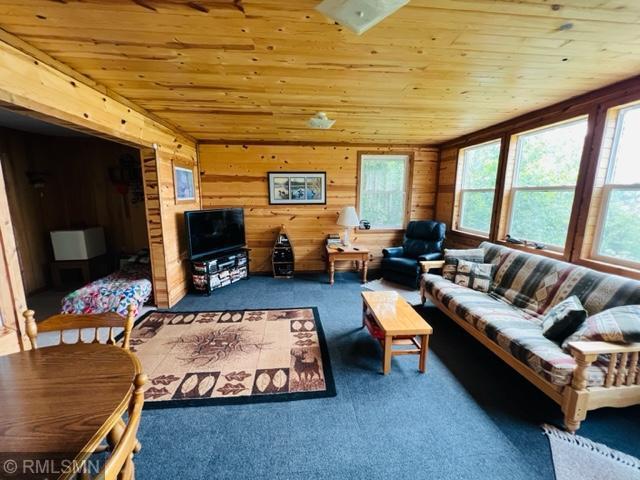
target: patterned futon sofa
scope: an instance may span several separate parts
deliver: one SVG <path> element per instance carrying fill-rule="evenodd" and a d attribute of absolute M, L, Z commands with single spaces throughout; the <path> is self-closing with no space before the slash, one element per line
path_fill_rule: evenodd
<path fill-rule="evenodd" d="M 479 246 L 484 250 L 484 262 L 495 264 L 495 269 L 490 294 L 463 287 L 436 275 L 424 274 L 421 280 L 422 299 L 430 298 L 435 305 L 560 405 L 565 415 L 565 427 L 572 432 L 578 429 L 588 410 L 608 406 L 622 407 L 640 402 L 640 377 L 637 366 L 640 344 L 620 345 L 602 342 L 573 342 L 566 350 L 542 335 L 541 317 L 555 305 L 572 295 L 577 295 L 590 315 L 616 306 L 640 304 L 640 282 L 608 274 L 541 256 L 485 242 Z M 612 353 L 616 361 L 610 363 Z"/>

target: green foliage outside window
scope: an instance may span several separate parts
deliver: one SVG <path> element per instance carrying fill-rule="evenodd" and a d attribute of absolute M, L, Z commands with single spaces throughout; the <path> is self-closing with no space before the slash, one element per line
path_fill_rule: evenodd
<path fill-rule="evenodd" d="M 465 229 L 488 233 L 490 229 L 491 220 L 494 195 L 494 190 L 489 191 L 472 191 L 463 193 L 461 213 L 460 214 L 460 226 Z"/>
<path fill-rule="evenodd" d="M 634 189 L 613 189 L 610 194 L 606 214 L 602 227 L 602 234 L 598 253 L 602 255 L 619 258 L 635 262 L 640 262 L 640 190 Z"/>
<path fill-rule="evenodd" d="M 493 206 L 494 194 L 500 149 L 500 140 L 490 143 L 468 148 L 463 151 L 462 169 L 462 182 L 461 204 L 459 228 L 485 233 L 489 233 Z"/>
<path fill-rule="evenodd" d="M 513 206 L 513 215 L 509 233 L 514 237 L 560 247 L 564 246 L 568 229 L 574 194 L 574 190 L 549 191 L 529 190 L 515 191 Z"/>
<path fill-rule="evenodd" d="M 475 147 L 468 148 L 464 150 L 463 163 L 463 174 L 462 185 L 463 189 L 495 188 L 497 170 L 499 159 L 500 145 L 500 141 L 497 141 Z"/>
<path fill-rule="evenodd" d="M 586 133 L 587 123 L 585 119 L 522 135 L 518 139 L 513 203 L 511 207 L 511 221 L 508 233 L 517 238 L 533 241 L 562 248 L 565 244 L 573 202 L 574 194 Z"/>
<path fill-rule="evenodd" d="M 374 228 L 402 228 L 404 223 L 406 176 L 406 170 L 407 164 L 406 157 L 389 155 L 387 156 L 366 156 L 361 159 L 360 212 L 360 218 L 369 221 Z"/>
<path fill-rule="evenodd" d="M 518 140 L 518 154 L 514 186 L 519 187 L 564 186 L 572 186 L 576 184 L 584 143 L 587 127 L 587 119 L 554 127 L 529 134 L 522 135 Z"/>

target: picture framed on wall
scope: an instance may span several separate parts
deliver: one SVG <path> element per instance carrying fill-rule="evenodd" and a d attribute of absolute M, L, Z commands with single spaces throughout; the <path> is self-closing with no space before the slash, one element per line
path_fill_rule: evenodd
<path fill-rule="evenodd" d="M 173 165 L 174 175 L 175 199 L 176 203 L 189 203 L 196 200 L 196 193 L 194 177 L 194 169 L 191 167 L 174 163 Z"/>
<path fill-rule="evenodd" d="M 326 172 L 268 172 L 269 198 L 269 203 L 273 205 L 282 204 L 326 204 Z"/>

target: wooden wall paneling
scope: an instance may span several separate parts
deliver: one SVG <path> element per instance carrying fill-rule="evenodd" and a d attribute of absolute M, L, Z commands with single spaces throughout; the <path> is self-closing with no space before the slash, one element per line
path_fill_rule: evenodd
<path fill-rule="evenodd" d="M 44 137 L 33 135 L 29 135 L 6 129 L 0 128 L 0 163 L 4 172 L 6 193 L 10 211 L 22 278 L 26 294 L 44 288 L 48 282 L 48 263 L 50 258 L 46 226 L 42 219 L 47 208 L 47 204 L 42 191 L 37 191 L 29 182 L 25 172 L 34 166 L 30 159 L 39 153 L 33 141 L 42 141 Z"/>
<path fill-rule="evenodd" d="M 73 158 L 77 166 L 76 170 L 84 174 L 82 181 L 93 190 L 89 196 L 94 205 L 95 219 L 93 223 L 105 226 L 110 247 L 117 251 L 134 252 L 148 245 L 146 227 L 144 202 L 132 203 L 131 191 L 123 196 L 109 178 L 109 169 L 120 166 L 120 157 L 129 156 L 135 160 L 139 158 L 139 153 L 136 149 L 112 142 L 94 141 L 83 141 L 80 147 L 81 157 Z M 59 151 L 59 157 L 64 158 L 66 154 L 64 150 L 71 150 L 76 142 L 67 142 L 69 147 L 63 146 Z M 64 168 L 64 160 L 58 164 Z"/>
<path fill-rule="evenodd" d="M 459 230 L 459 224 L 460 206 L 461 196 L 459 192 L 462 186 L 462 171 L 464 167 L 462 160 L 463 153 L 461 149 L 455 149 L 455 176 L 453 190 L 453 206 L 451 210 L 450 230 Z"/>
<path fill-rule="evenodd" d="M 50 230 L 99 225 L 104 227 L 108 250 L 115 252 L 133 252 L 147 246 L 145 213 L 143 203 L 132 204 L 130 194 L 123 198 L 109 179 L 109 168 L 118 166 L 120 156 L 124 154 L 137 154 L 136 150 L 124 145 L 93 138 L 68 138 L 48 136 L 0 128 L 0 153 L 5 173 L 7 191 L 26 294 L 28 295 L 49 285 L 49 264 L 53 259 L 49 234 Z M 29 181 L 28 172 L 36 172 L 42 176 L 42 186 L 37 188 Z"/>
<path fill-rule="evenodd" d="M 615 132 L 618 113 L 617 109 L 608 113 L 605 109 L 599 108 L 595 117 L 594 136 L 589 153 L 590 157 L 588 164 L 588 169 L 581 194 L 579 210 L 571 258 L 573 261 L 591 256 L 594 240 L 597 230 L 597 224 L 600 217 L 604 186 L 606 179 Z"/>
<path fill-rule="evenodd" d="M 161 207 L 162 229 L 168 288 L 168 300 L 170 307 L 176 304 L 187 292 L 190 285 L 190 275 L 183 212 L 190 210 L 197 210 L 201 208 L 200 197 L 200 183 L 197 156 L 194 151 L 192 154 L 175 151 L 167 151 L 160 149 L 156 151 L 157 157 L 157 169 Z M 196 199 L 191 202 L 181 202 L 176 204 L 173 167 L 174 163 L 181 165 L 192 166 L 194 170 L 194 180 L 196 191 Z"/>
<path fill-rule="evenodd" d="M 412 154 L 413 160 L 411 174 L 411 192 L 409 206 L 410 210 L 409 215 L 409 220 L 433 220 L 435 217 L 435 212 L 438 172 L 438 153 L 437 149 L 423 147 L 419 148 L 414 148 Z"/>
<path fill-rule="evenodd" d="M 109 175 L 109 169 L 120 167 L 120 157 L 129 156 L 135 161 L 139 155 L 137 150 L 128 146 L 93 138 L 69 138 L 50 137 L 46 139 L 47 151 L 37 156 L 38 169 L 48 172 L 45 189 L 46 202 L 54 205 L 49 208 L 51 217 L 42 219 L 48 230 L 60 228 L 74 228 L 81 224 L 90 225 L 100 225 L 104 227 L 108 247 L 115 252 L 134 252 L 147 246 L 147 237 L 144 206 L 143 202 L 133 203 L 130 191 L 124 197 L 112 182 Z M 63 205 L 63 215 L 58 214 Z M 53 218 L 56 213 L 59 218 Z"/>
<path fill-rule="evenodd" d="M 509 135 L 508 148 L 505 156 L 502 160 L 503 164 L 502 168 L 503 172 L 503 181 L 501 187 L 501 196 L 499 199 L 499 214 L 496 221 L 494 221 L 496 234 L 492 239 L 494 241 L 500 241 L 504 239 L 509 232 L 508 230 L 511 216 L 511 208 L 513 200 L 513 193 L 512 189 L 514 180 L 515 170 L 515 157 L 517 153 L 517 144 L 518 140 L 516 135 Z"/>
<path fill-rule="evenodd" d="M 156 153 L 153 148 L 140 148 L 140 154 L 145 196 L 145 208 L 149 250 L 152 270 L 153 294 L 155 304 L 160 308 L 169 308 L 169 300 L 166 270 L 167 272 L 164 249 L 165 245 L 163 236 L 161 206 Z"/>
<path fill-rule="evenodd" d="M 9 211 L 2 165 L 0 165 L 0 186 L 4 186 L 0 191 L 0 286 L 0 313 L 1 317 L 0 332 L 0 354 L 5 354 L 25 349 L 29 344 L 24 325 L 24 319 L 21 314 L 26 308 L 26 302 L 18 254 L 15 241 L 10 211 Z"/>
<path fill-rule="evenodd" d="M 143 166 L 149 242 L 154 273 L 154 293 L 156 302 L 159 307 L 166 308 L 174 305 L 186 294 L 190 284 L 190 279 L 183 215 L 184 211 L 200 209 L 200 183 L 196 158 L 160 150 L 140 149 Z M 173 171 L 174 158 L 180 164 L 193 166 L 196 170 L 194 178 L 196 189 L 196 200 L 192 202 L 176 204 Z"/>
<path fill-rule="evenodd" d="M 588 124 L 587 133 L 585 136 L 572 207 L 572 211 L 568 228 L 563 257 L 565 261 L 572 261 L 574 254 L 574 250 L 581 250 L 581 245 L 577 246 L 576 242 L 582 243 L 584 238 L 583 235 L 579 235 L 577 229 L 580 222 L 580 211 L 583 209 L 589 210 L 589 202 L 584 203 L 584 199 L 585 193 L 590 200 L 593 193 L 593 189 L 595 177 L 595 169 L 597 167 L 604 125 L 600 117 L 601 107 L 594 104 L 588 116 Z"/>
<path fill-rule="evenodd" d="M 494 240 L 500 237 L 500 227 L 503 216 L 503 199 L 507 190 L 506 183 L 510 179 L 512 174 L 508 170 L 508 161 L 512 153 L 512 149 L 516 147 L 511 145 L 512 136 L 505 134 L 500 137 L 501 143 L 498 168 L 496 179 L 496 187 L 493 206 L 492 217 L 489 239 Z"/>
<path fill-rule="evenodd" d="M 452 221 L 454 198 L 454 194 L 457 172 L 457 168 L 458 148 L 455 147 L 441 150 L 439 155 L 440 159 L 438 167 L 438 194 L 436 205 L 436 220 L 443 222 L 447 225 L 448 230 L 452 230 Z"/>
<path fill-rule="evenodd" d="M 109 95 L 109 91 L 87 81 L 79 81 L 80 75 L 71 75 L 69 70 L 62 71 L 44 62 L 47 56 L 38 55 L 35 49 L 29 52 L 0 41 L 0 106 L 40 118 L 47 121 L 137 147 L 154 147 L 159 157 L 157 165 L 159 169 L 160 201 L 166 203 L 173 198 L 173 175 L 169 166 L 172 156 L 178 156 L 192 162 L 197 167 L 196 145 L 192 138 L 157 121 L 145 114 L 143 109 L 134 109 L 131 105 Z M 179 239 L 176 215 L 178 209 L 172 207 L 160 214 L 165 252 L 169 257 L 166 272 L 167 294 L 169 307 L 177 302 L 186 291 L 186 269 L 184 265 L 180 265 Z M 199 202 L 193 202 L 197 209 Z"/>
<path fill-rule="evenodd" d="M 274 238 L 283 223 L 296 247 L 296 268 L 301 271 L 323 271 L 325 267 L 323 248 L 326 236 L 331 233 L 338 233 L 342 230 L 336 223 L 340 210 L 345 206 L 356 206 L 358 148 L 346 146 L 245 145 L 226 145 L 200 144 L 199 159 L 201 166 L 202 208 L 244 207 L 248 246 L 251 250 L 251 270 L 255 272 L 269 272 L 271 268 L 270 257 Z M 327 205 L 268 205 L 267 171 L 327 171 Z M 432 219 L 434 214 L 437 173 L 437 150 L 432 148 L 412 149 L 414 158 L 410 219 Z M 372 269 L 379 264 L 382 247 L 401 244 L 402 231 L 365 231 L 355 230 L 354 241 L 371 249 L 374 257 Z M 373 148 L 376 153 L 407 151 L 406 146 Z"/>

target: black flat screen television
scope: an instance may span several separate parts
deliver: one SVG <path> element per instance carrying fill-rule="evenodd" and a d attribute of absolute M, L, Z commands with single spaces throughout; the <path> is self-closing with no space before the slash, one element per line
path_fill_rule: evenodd
<path fill-rule="evenodd" d="M 194 260 L 214 254 L 221 253 L 244 247 L 245 241 L 244 213 L 242 208 L 229 208 L 223 209 L 190 211 L 184 212 L 190 260 Z"/>

